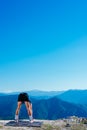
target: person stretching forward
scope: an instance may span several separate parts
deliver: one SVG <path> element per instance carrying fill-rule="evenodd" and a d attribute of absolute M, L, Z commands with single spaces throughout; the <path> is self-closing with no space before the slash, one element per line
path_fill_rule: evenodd
<path fill-rule="evenodd" d="M 15 121 L 18 122 L 19 120 L 19 113 L 21 105 L 24 103 L 26 107 L 29 117 L 31 123 L 33 123 L 32 109 L 32 105 L 31 101 L 30 101 L 27 93 L 20 93 L 18 96 L 18 101 L 16 110 L 15 115 Z"/>

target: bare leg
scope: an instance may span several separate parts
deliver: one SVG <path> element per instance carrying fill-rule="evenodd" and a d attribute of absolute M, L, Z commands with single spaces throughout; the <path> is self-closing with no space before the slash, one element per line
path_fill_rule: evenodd
<path fill-rule="evenodd" d="M 29 102 L 25 101 L 26 109 L 27 109 L 30 120 L 33 121 L 33 116 L 32 113 L 33 115 L 32 108 L 32 104 Z"/>
<path fill-rule="evenodd" d="M 18 102 L 17 108 L 16 111 L 16 115 L 20 114 L 19 113 L 22 102 Z"/>
<path fill-rule="evenodd" d="M 26 101 L 25 102 L 26 108 L 28 112 L 28 115 L 31 116 L 32 114 L 32 104 Z"/>
<path fill-rule="evenodd" d="M 15 119 L 17 123 L 19 118 L 20 117 L 18 117 L 20 109 L 22 102 L 18 102 L 16 111 L 15 115 Z"/>

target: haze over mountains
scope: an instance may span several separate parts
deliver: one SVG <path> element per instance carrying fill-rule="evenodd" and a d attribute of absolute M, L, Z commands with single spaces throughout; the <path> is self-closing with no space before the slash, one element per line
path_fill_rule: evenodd
<path fill-rule="evenodd" d="M 36 90 L 32 90 L 30 91 L 26 91 L 29 95 L 30 96 L 37 98 L 47 98 L 56 96 L 63 93 L 65 91 L 46 91 Z M 0 95 L 15 95 L 21 93 L 19 92 L 12 92 L 8 93 L 0 93 Z"/>
<path fill-rule="evenodd" d="M 33 91 L 28 91 L 30 98 L 31 102 L 32 100 L 33 108 L 34 118 L 41 119 L 52 119 L 67 118 L 69 116 L 75 115 L 79 117 L 87 117 L 87 90 L 77 90 L 59 91 L 45 91 L 31 90 Z M 17 103 L 17 99 L 19 92 L 15 93 L 0 93 L 0 119 L 14 119 L 14 116 Z M 20 118 L 28 118 L 27 112 L 25 108 L 25 105 L 23 105 L 20 112 Z"/>

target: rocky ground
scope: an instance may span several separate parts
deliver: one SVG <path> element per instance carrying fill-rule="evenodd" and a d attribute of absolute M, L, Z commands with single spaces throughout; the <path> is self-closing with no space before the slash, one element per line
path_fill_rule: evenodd
<path fill-rule="evenodd" d="M 41 122 L 39 121 L 43 122 L 42 126 L 40 127 L 23 127 L 15 126 L 17 127 L 9 126 L 5 126 L 7 122 L 8 124 L 9 120 L 0 120 L 0 130 L 87 130 L 87 125 L 80 122 L 81 123 L 71 122 L 69 123 L 65 120 L 35 120 L 37 121 Z"/>

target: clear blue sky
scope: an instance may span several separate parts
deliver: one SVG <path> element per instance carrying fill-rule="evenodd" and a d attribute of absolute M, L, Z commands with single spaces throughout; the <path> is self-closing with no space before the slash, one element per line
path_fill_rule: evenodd
<path fill-rule="evenodd" d="M 81 89 L 87 89 L 87 0 L 1 0 L 0 3 L 0 92 L 17 91 L 24 91 L 34 89 L 45 90 L 47 91 L 54 90 Z"/>

